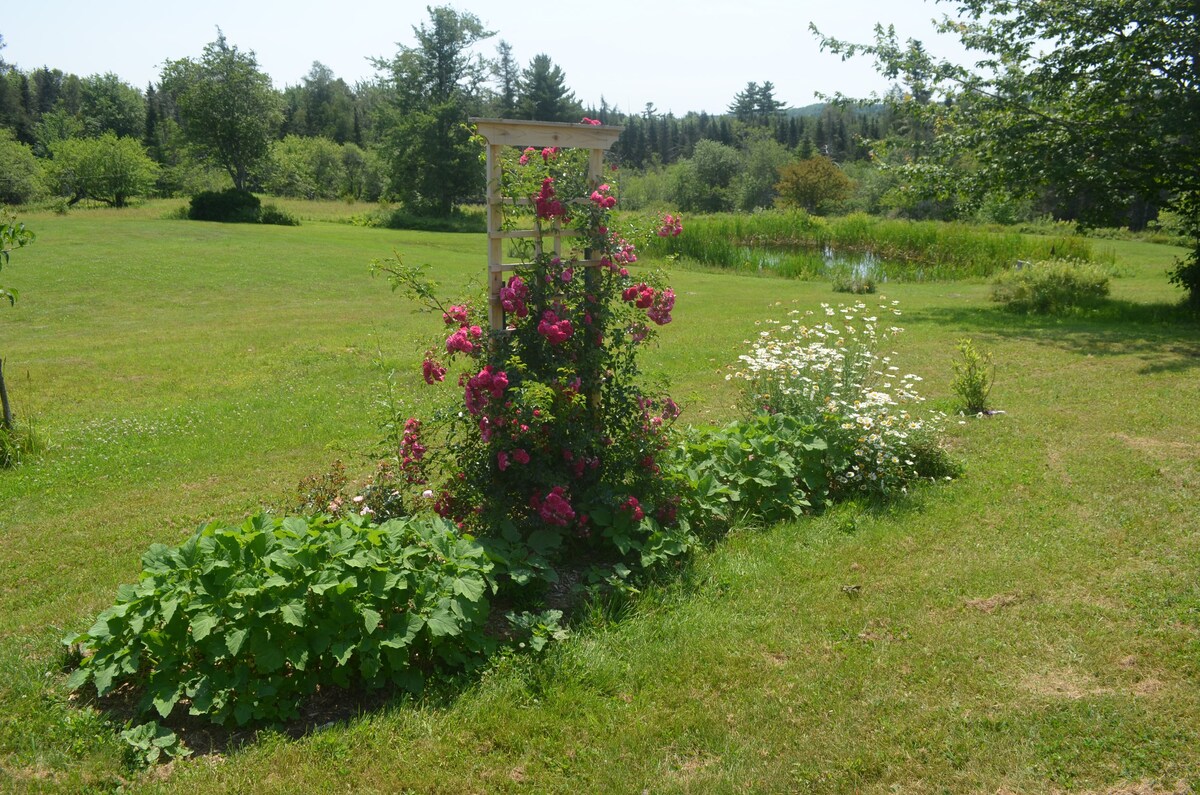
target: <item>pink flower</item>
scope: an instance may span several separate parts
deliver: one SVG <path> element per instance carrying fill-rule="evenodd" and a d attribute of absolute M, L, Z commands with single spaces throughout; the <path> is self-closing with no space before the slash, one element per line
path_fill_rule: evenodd
<path fill-rule="evenodd" d="M 529 289 L 520 276 L 514 275 L 500 292 L 501 306 L 505 312 L 514 313 L 521 319 L 528 315 L 527 301 Z"/>
<path fill-rule="evenodd" d="M 459 352 L 470 354 L 474 351 L 475 345 L 468 338 L 466 329 L 461 327 L 446 340 L 446 348 L 448 353 Z"/>
<path fill-rule="evenodd" d="M 505 371 L 494 371 L 492 365 L 487 365 L 479 373 L 467 380 L 464 386 L 464 400 L 466 407 L 471 414 L 479 414 L 490 398 L 501 399 L 509 384 Z M 481 419 L 481 431 L 484 424 Z M 487 435 L 490 437 L 490 427 Z"/>
<path fill-rule="evenodd" d="M 628 510 L 633 520 L 639 522 L 644 518 L 644 512 L 635 496 L 630 496 L 620 507 L 621 510 Z"/>
<path fill-rule="evenodd" d="M 445 324 L 450 325 L 456 324 L 463 326 L 468 325 L 468 311 L 466 307 L 457 305 L 452 305 L 447 312 L 443 312 L 443 320 Z"/>
<path fill-rule="evenodd" d="M 556 199 L 553 185 L 554 179 L 547 176 L 543 181 L 541 191 L 533 197 L 536 216 L 540 219 L 551 220 L 557 217 L 565 217 L 565 209 L 561 202 Z M 547 150 L 542 150 L 544 155 Z"/>
<path fill-rule="evenodd" d="M 518 448 L 513 451 L 512 458 L 518 463 L 524 465 L 530 463 L 530 456 L 528 452 L 522 448 Z"/>
<path fill-rule="evenodd" d="M 565 489 L 561 486 L 555 486 L 543 497 L 536 493 L 530 498 L 530 505 L 547 524 L 566 527 L 575 519 L 576 514 L 568 499 Z"/>
<path fill-rule="evenodd" d="M 560 275 L 561 282 L 568 283 L 573 279 L 573 269 L 568 267 L 569 268 L 564 269 Z"/>
<path fill-rule="evenodd" d="M 446 369 L 433 360 L 427 358 L 423 362 L 422 367 L 424 380 L 429 384 L 443 381 L 446 373 Z"/>
<path fill-rule="evenodd" d="M 573 335 L 573 329 L 569 320 L 565 319 L 560 320 L 552 310 L 546 310 L 537 328 L 539 334 L 545 337 L 550 344 L 554 346 L 562 344 Z"/>
<path fill-rule="evenodd" d="M 675 301 L 675 295 L 672 289 L 668 288 L 653 296 L 653 305 L 647 310 L 647 316 L 655 323 L 660 326 L 671 322 L 671 313 L 673 309 Z"/>
<path fill-rule="evenodd" d="M 683 232 L 682 219 L 670 214 L 665 214 L 661 220 L 661 224 L 657 231 L 657 235 L 661 237 L 674 237 L 679 235 Z"/>
<path fill-rule="evenodd" d="M 499 470 L 504 471 L 509 467 L 510 463 L 508 453 L 504 451 L 500 451 L 497 455 L 497 461 Z"/>
<path fill-rule="evenodd" d="M 637 297 L 635 303 L 635 307 L 643 309 L 647 309 L 654 303 L 656 291 L 644 283 L 637 285 Z"/>

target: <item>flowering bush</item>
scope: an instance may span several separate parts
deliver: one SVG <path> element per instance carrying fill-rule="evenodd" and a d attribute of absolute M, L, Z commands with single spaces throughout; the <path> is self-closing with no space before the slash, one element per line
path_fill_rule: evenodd
<path fill-rule="evenodd" d="M 597 564 L 599 577 L 628 574 L 628 563 L 646 566 L 683 551 L 689 545 L 686 527 L 681 526 L 658 461 L 670 444 L 667 432 L 680 410 L 669 397 L 647 393 L 642 386 L 636 356 L 658 327 L 671 322 L 676 296 L 655 274 L 632 275 L 628 267 L 638 261 L 632 232 L 618 233 L 611 216 L 617 202 L 612 185 L 588 182 L 586 150 L 514 148 L 504 160 L 502 193 L 527 199 L 505 207 L 505 228 L 533 228 L 517 252 L 522 261 L 498 293 L 505 329 L 485 335 L 484 309 L 467 303 L 444 306 L 419 272 L 396 259 L 375 264 L 410 295 L 440 311 L 449 332 L 443 344 L 429 350 L 421 368 L 426 383 L 444 382 L 451 367 L 459 367 L 460 398 L 448 413 L 444 443 L 428 450 L 437 463 L 422 471 L 436 472 L 432 508 L 464 530 L 484 539 L 514 582 L 524 583 L 567 559 Z M 554 230 L 574 227 L 578 247 L 561 253 L 551 241 Z M 681 230 L 681 221 L 671 217 L 662 227 Z"/>
<path fill-rule="evenodd" d="M 907 408 L 924 401 L 917 391 L 918 375 L 904 374 L 881 349 L 904 329 L 886 322 L 901 314 L 896 301 L 888 302 L 881 296 L 873 310 L 861 301 L 850 305 L 822 305 L 822 313 L 790 311 L 785 320 L 759 321 L 765 327 L 754 340 L 748 340 L 749 352 L 739 357 L 742 368 L 728 377 L 746 381 L 746 395 L 751 411 L 794 416 L 813 424 L 828 445 L 827 474 L 835 490 L 885 495 L 902 489 L 915 478 L 945 473 L 951 466 L 936 440 L 946 417 L 938 411 L 919 418 Z"/>

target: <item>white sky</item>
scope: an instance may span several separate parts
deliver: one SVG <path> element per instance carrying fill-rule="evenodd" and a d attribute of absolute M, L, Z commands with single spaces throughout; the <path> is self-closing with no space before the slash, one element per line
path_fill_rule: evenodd
<path fill-rule="evenodd" d="M 921 0 L 831 0 L 800 2 L 757 0 L 695 0 L 685 3 L 608 0 L 597 2 L 524 3 L 513 0 L 461 0 L 450 5 L 476 14 L 497 35 L 478 46 L 481 53 L 491 58 L 501 37 L 509 42 L 522 67 L 542 51 L 564 70 L 568 85 L 584 105 L 598 105 L 601 95 L 624 111 L 639 111 L 650 101 L 662 112 L 723 111 L 748 81 L 772 81 L 778 98 L 793 107 L 811 104 L 817 91 L 863 97 L 888 87 L 862 56 L 846 62 L 820 50 L 807 24 L 814 21 L 825 34 L 856 41 L 870 41 L 875 23 L 894 24 L 901 38 L 920 38 L 933 53 L 962 58 L 962 48 L 935 35 L 931 21 L 954 8 Z M 27 71 L 44 65 L 81 75 L 111 72 L 140 88 L 157 79 L 164 60 L 198 56 L 220 26 L 231 44 L 256 53 L 260 67 L 280 86 L 299 83 L 316 59 L 349 83 L 375 76 L 367 57 L 394 55 L 398 43 L 413 44 L 412 27 L 428 20 L 424 0 L 359 0 L 342 4 L 304 0 L 173 0 L 39 0 L 0 18 L 0 32 L 7 46 L 0 56 Z"/>

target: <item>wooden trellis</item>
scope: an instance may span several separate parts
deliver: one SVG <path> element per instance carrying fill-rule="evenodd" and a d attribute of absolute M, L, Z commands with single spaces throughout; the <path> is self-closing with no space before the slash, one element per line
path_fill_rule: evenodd
<path fill-rule="evenodd" d="M 551 148 L 589 149 L 588 178 L 592 191 L 603 182 L 604 153 L 616 140 L 623 128 L 610 125 L 595 125 L 491 119 L 471 119 L 480 135 L 487 140 L 487 203 L 489 323 L 493 331 L 503 330 L 505 324 L 500 294 L 505 282 L 504 273 L 513 270 L 517 264 L 504 262 L 504 240 L 518 238 L 534 238 L 535 252 L 541 255 L 546 237 L 551 238 L 555 256 L 562 255 L 562 237 L 572 237 L 578 234 L 575 230 L 563 229 L 556 218 L 547 232 L 527 229 L 503 230 L 504 206 L 525 206 L 531 204 L 531 197 L 510 197 L 502 195 L 501 154 L 504 146 Z M 599 260 L 585 259 L 577 264 L 593 267 L 599 265 Z"/>

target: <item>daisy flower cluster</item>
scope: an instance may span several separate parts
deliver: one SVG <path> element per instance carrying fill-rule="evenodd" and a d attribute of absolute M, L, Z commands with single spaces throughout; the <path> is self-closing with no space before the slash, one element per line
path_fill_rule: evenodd
<path fill-rule="evenodd" d="M 897 323 L 901 313 L 897 303 L 881 296 L 877 306 L 869 307 L 861 301 L 850 304 L 821 304 L 820 311 L 790 310 L 782 320 L 769 319 L 755 323 L 761 328 L 756 338 L 745 341 L 749 351 L 739 357 L 739 368 L 726 378 L 744 381 L 746 398 L 752 411 L 797 416 L 818 427 L 829 446 L 830 481 L 842 490 L 886 494 L 904 490 L 908 483 L 921 477 L 931 450 L 941 451 L 936 442 L 945 422 L 945 414 L 930 411 L 919 417 L 913 410 L 924 400 L 917 390 L 922 379 L 914 373 L 905 373 L 894 363 L 895 351 L 884 352 L 903 330 Z"/>

